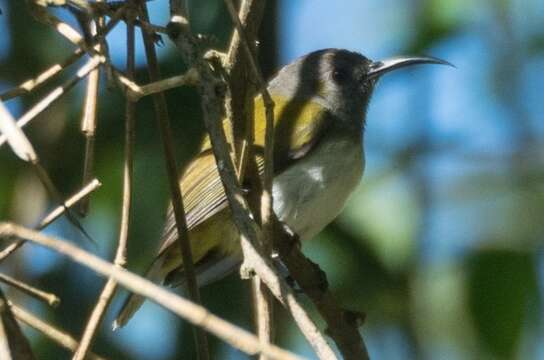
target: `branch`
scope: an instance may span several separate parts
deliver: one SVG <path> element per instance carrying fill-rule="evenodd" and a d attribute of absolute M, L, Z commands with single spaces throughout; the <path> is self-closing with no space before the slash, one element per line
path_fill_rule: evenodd
<path fill-rule="evenodd" d="M 66 208 L 69 208 L 76 204 L 82 199 L 101 186 L 101 184 L 96 178 L 87 185 L 69 198 L 64 202 L 65 206 L 59 206 L 51 211 L 48 215 L 47 214 L 35 229 L 40 230 L 46 227 L 61 216 L 65 211 Z M 7 246 L 0 253 L 0 263 L 3 261 L 20 247 L 27 241 L 24 240 L 18 240 Z"/>
<path fill-rule="evenodd" d="M 82 184 L 87 183 L 92 177 L 94 161 L 95 143 L 95 137 L 97 118 L 97 106 L 100 75 L 100 68 L 98 67 L 90 71 L 87 81 L 87 85 L 81 122 L 81 131 L 85 138 L 85 150 L 83 170 L 82 180 Z M 88 213 L 90 201 L 90 196 L 80 201 L 79 208 L 79 212 L 82 217 Z M 89 26 L 90 33 L 96 37 L 98 22 L 103 22 L 101 17 L 96 23 L 92 22 Z M 102 53 L 100 44 L 95 46 L 97 53 Z"/>
<path fill-rule="evenodd" d="M 65 348 L 71 351 L 75 351 L 78 345 L 77 341 L 70 335 L 52 326 L 25 310 L 12 303 L 8 304 L 15 317 L 32 328 L 42 333 L 47 337 L 64 348 Z M 91 352 L 87 355 L 89 360 L 106 360 L 103 358 Z"/>
<path fill-rule="evenodd" d="M 0 358 L 8 360 L 14 359 L 15 360 L 31 360 L 35 359 L 27 339 L 22 332 L 18 324 L 15 320 L 1 289 L 0 290 Z"/>
<path fill-rule="evenodd" d="M 163 147 L 172 201 L 172 205 L 178 234 L 178 241 L 181 251 L 185 277 L 190 298 L 197 304 L 201 304 L 199 288 L 197 284 L 190 241 L 188 228 L 186 223 L 184 206 L 180 186 L 178 182 L 178 174 L 173 143 L 173 138 L 170 126 L 170 122 L 166 100 L 164 93 L 161 92 L 153 95 L 153 99 L 157 121 L 159 126 Z M 153 82 L 159 81 L 161 77 L 156 53 L 153 40 L 151 35 L 145 31 L 142 31 L 143 40 L 148 64 L 149 79 Z M 199 356 L 199 360 L 205 360 L 209 359 L 209 351 L 206 335 L 202 330 L 195 327 L 194 332 L 197 350 Z M 149 19 L 146 4 L 141 4 L 140 18 L 145 22 L 149 22 Z"/>
<path fill-rule="evenodd" d="M 297 302 L 291 290 L 276 272 L 266 259 L 261 256 L 252 244 L 258 244 L 258 238 L 256 225 L 251 219 L 250 213 L 237 179 L 235 169 L 229 154 L 229 149 L 222 126 L 222 101 L 217 95 L 216 89 L 223 84 L 216 78 L 209 65 L 199 53 L 196 41 L 189 31 L 187 22 L 183 17 L 173 16 L 168 26 L 170 30 L 170 37 L 189 65 L 195 67 L 199 72 L 201 80 L 197 87 L 200 94 L 204 121 L 212 144 L 212 148 L 234 221 L 240 233 L 240 240 L 244 256 L 244 261 L 251 257 L 256 259 L 250 263 L 256 274 L 263 280 L 280 301 L 285 301 L 286 293 L 289 306 L 287 307 L 308 341 L 321 359 L 335 359 L 334 353 L 309 317 Z M 294 313 L 293 309 L 297 309 L 298 313 Z"/>
<path fill-rule="evenodd" d="M 139 85 L 132 80 L 123 75 L 122 73 L 116 70 L 113 71 L 115 79 L 120 85 L 128 98 L 134 102 L 138 101 L 143 97 L 151 95 L 181 86 L 190 86 L 195 85 L 199 82 L 199 77 L 198 73 L 195 69 L 191 68 L 185 74 L 179 75 L 164 79 L 144 85 Z"/>
<path fill-rule="evenodd" d="M 105 261 L 91 254 L 64 240 L 51 236 L 47 236 L 41 233 L 10 223 L 0 223 L 0 239 L 14 236 L 28 240 L 53 250 L 59 253 L 105 277 L 110 277 L 130 291 L 145 297 L 179 316 L 213 334 L 227 343 L 249 355 L 256 355 L 263 354 L 273 359 L 302 359 L 287 351 L 270 344 L 261 344 L 256 336 L 212 314 L 205 308 L 168 291 L 150 281 Z"/>
<path fill-rule="evenodd" d="M 82 49 L 78 48 L 66 59 L 63 62 L 55 64 L 44 71 L 34 78 L 27 80 L 15 87 L 0 94 L 0 99 L 5 101 L 16 97 L 28 94 L 37 89 L 63 70 L 81 58 L 84 53 Z"/>
<path fill-rule="evenodd" d="M 100 55 L 96 55 L 88 60 L 86 64 L 80 68 L 75 76 L 65 82 L 61 85 L 57 87 L 46 96 L 43 98 L 17 120 L 17 125 L 20 129 L 25 126 L 33 119 L 71 89 L 82 79 L 87 76 L 87 74 L 104 62 L 105 58 Z M 0 148 L 6 141 L 6 136 L 0 133 Z"/>
<path fill-rule="evenodd" d="M 327 323 L 326 333 L 334 340 L 344 359 L 349 360 L 353 359 L 357 360 L 369 358 L 367 350 L 362 337 L 359 332 L 359 328 L 364 318 L 363 314 L 345 310 L 339 307 L 328 289 L 326 274 L 320 269 L 318 265 L 307 259 L 298 246 L 294 246 L 287 236 L 282 234 L 285 238 L 277 242 L 279 249 L 280 257 L 287 267 L 290 274 L 308 297 L 312 300 L 320 314 Z"/>
<path fill-rule="evenodd" d="M 253 142 L 254 114 L 254 106 L 253 99 L 255 90 L 250 79 L 257 78 L 259 87 L 264 97 L 271 101 L 265 101 L 266 109 L 265 152 L 265 168 L 262 187 L 254 185 L 259 181 L 258 175 L 250 177 L 251 188 L 261 188 L 260 209 L 254 209 L 255 214 L 260 210 L 260 216 L 264 238 L 262 253 L 266 256 L 271 256 L 273 237 L 271 219 L 273 200 L 271 195 L 273 172 L 273 103 L 268 93 L 260 70 L 249 47 L 255 42 L 264 11 L 266 1 L 244 0 L 240 6 L 239 16 L 236 12 L 231 0 L 225 0 L 225 2 L 236 28 L 227 57 L 226 67 L 229 74 L 229 83 L 230 95 L 226 100 L 226 105 L 230 112 L 233 129 L 234 143 L 240 183 L 244 183 L 247 161 L 254 156 L 252 149 Z M 272 342 L 274 330 L 273 315 L 273 297 L 257 275 L 253 280 L 253 286 L 255 317 L 257 332 L 261 341 Z M 245 49 L 245 53 L 240 51 L 241 46 Z M 245 64 L 250 63 L 249 69 Z"/>
<path fill-rule="evenodd" d="M 30 285 L 13 278 L 7 275 L 0 273 L 0 281 L 12 286 L 21 291 L 41 301 L 45 302 L 49 305 L 55 307 L 60 303 L 60 299 L 54 294 L 43 291 L 36 288 Z"/>
<path fill-rule="evenodd" d="M 114 260 L 115 265 L 121 267 L 125 265 L 128 236 L 130 225 L 130 220 L 132 200 L 132 194 L 134 154 L 133 154 L 135 135 L 135 128 L 134 124 L 135 112 L 135 103 L 127 97 L 125 111 L 125 154 L 123 170 L 123 184 L 122 205 L 118 244 L 116 254 Z M 106 309 L 110 304 L 117 288 L 117 284 L 112 278 L 108 278 L 88 321 L 83 334 L 79 345 L 73 357 L 73 360 L 81 360 L 85 359 L 94 339 L 97 330 L 103 319 Z M 134 19 L 130 17 L 127 21 L 127 75 L 130 79 L 134 79 L 135 67 L 135 50 Z"/>

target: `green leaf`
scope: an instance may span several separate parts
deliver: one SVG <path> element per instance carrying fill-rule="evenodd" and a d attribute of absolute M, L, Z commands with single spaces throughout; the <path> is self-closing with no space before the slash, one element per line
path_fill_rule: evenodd
<path fill-rule="evenodd" d="M 478 335 L 485 348 L 493 355 L 499 358 L 513 358 L 516 353 L 521 335 L 523 326 L 529 312 L 530 304 L 535 303 L 537 294 L 537 286 L 536 267 L 534 258 L 528 253 L 504 249 L 485 249 L 477 252 L 469 258 L 468 268 L 468 298 L 470 312 Z"/>

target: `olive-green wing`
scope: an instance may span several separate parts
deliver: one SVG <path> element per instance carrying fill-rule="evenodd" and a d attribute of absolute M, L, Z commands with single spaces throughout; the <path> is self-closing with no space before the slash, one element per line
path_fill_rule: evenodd
<path fill-rule="evenodd" d="M 322 132 L 326 130 L 331 118 L 321 105 L 316 103 L 298 101 L 286 102 L 275 96 L 275 133 L 274 170 L 276 174 L 280 173 L 290 164 L 305 155 L 314 147 Z M 207 137 L 203 143 L 200 154 L 190 163 L 183 175 L 180 183 L 182 192 L 188 228 L 192 229 L 224 209 L 228 206 L 225 193 L 220 179 L 215 160 L 211 148 L 210 142 Z M 263 171 L 264 163 L 261 155 L 264 148 L 265 128 L 265 112 L 260 95 L 255 101 L 255 124 L 254 141 L 257 157 L 257 165 L 260 175 Z M 161 253 L 171 245 L 177 238 L 177 234 L 173 212 L 170 205 L 163 234 L 163 242 L 160 249 Z M 232 139 L 230 127 L 224 120 L 225 131 L 228 141 Z"/>

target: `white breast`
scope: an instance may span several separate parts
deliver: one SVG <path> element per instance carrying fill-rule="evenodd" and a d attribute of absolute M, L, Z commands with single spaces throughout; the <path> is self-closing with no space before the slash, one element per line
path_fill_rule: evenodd
<path fill-rule="evenodd" d="M 274 210 L 280 220 L 284 222 L 304 240 L 311 238 L 319 232 L 339 214 L 349 196 L 360 181 L 364 167 L 364 157 L 361 144 L 352 140 L 347 140 L 329 144 L 320 145 L 304 158 L 299 160 L 282 173 L 275 177 L 273 184 Z"/>

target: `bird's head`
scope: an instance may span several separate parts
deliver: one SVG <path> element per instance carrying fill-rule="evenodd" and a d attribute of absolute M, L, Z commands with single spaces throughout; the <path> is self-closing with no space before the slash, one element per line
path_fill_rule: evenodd
<path fill-rule="evenodd" d="M 324 49 L 307 54 L 282 68 L 269 85 L 270 92 L 295 101 L 313 101 L 324 107 L 346 125 L 360 127 L 364 120 L 364 116 L 376 82 L 383 75 L 394 70 L 417 64 L 433 64 L 452 65 L 445 61 L 431 57 L 398 57 L 380 61 L 373 61 L 358 53 L 339 49 Z"/>

